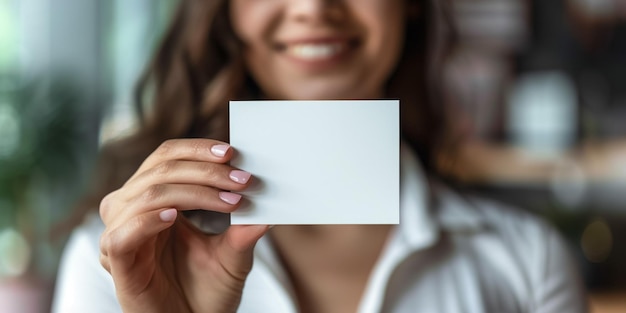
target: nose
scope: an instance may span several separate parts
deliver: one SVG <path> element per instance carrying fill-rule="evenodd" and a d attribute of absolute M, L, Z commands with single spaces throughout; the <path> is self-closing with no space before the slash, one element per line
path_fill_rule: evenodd
<path fill-rule="evenodd" d="M 288 3 L 287 16 L 297 21 L 302 22 L 313 23 L 326 22 L 340 17 L 341 13 L 341 0 L 287 0 Z"/>

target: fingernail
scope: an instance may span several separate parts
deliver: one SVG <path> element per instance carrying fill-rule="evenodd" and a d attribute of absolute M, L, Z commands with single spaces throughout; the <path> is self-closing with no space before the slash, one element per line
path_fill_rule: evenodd
<path fill-rule="evenodd" d="M 232 204 L 237 204 L 240 200 L 242 196 L 238 194 L 227 192 L 219 192 L 218 195 L 220 199 L 227 203 Z"/>
<path fill-rule="evenodd" d="M 235 170 L 231 171 L 229 176 L 231 180 L 232 180 L 238 183 L 243 184 L 247 183 L 251 176 L 251 174 L 247 172 L 239 170 Z"/>
<path fill-rule="evenodd" d="M 230 147 L 231 146 L 223 144 L 219 144 L 211 147 L 211 149 L 210 149 L 212 154 L 218 157 L 223 157 L 227 152 Z"/>
<path fill-rule="evenodd" d="M 159 213 L 159 215 L 160 219 L 164 222 L 171 222 L 175 220 L 177 216 L 177 210 L 175 209 L 168 209 Z"/>

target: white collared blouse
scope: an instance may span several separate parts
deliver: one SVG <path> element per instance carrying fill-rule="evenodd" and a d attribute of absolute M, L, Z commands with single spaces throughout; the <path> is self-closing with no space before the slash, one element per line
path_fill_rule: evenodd
<path fill-rule="evenodd" d="M 477 313 L 482 312 L 505 313 L 521 312 L 546 313 L 576 313 L 588 311 L 580 276 L 563 240 L 549 225 L 527 213 L 485 200 L 466 197 L 440 185 L 428 186 L 410 149 L 403 146 L 401 150 L 401 222 L 393 231 L 370 276 L 357 313 L 410 313 Z M 99 237 L 104 227 L 96 215 L 75 231 L 67 245 L 59 272 L 52 312 L 121 312 L 115 297 L 113 279 L 99 264 Z M 256 246 L 254 264 L 245 286 L 239 312 L 298 313 L 298 305 L 288 278 L 268 238 L 262 238 Z"/>

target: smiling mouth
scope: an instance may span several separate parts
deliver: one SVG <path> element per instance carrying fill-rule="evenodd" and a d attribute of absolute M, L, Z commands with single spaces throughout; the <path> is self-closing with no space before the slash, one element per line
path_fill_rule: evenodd
<path fill-rule="evenodd" d="M 331 58 L 340 54 L 347 50 L 347 44 L 343 43 L 333 43 L 329 44 L 319 43 L 309 43 L 305 44 L 299 44 L 291 45 L 286 48 L 285 52 L 291 56 L 299 59 L 311 61 Z"/>
<path fill-rule="evenodd" d="M 284 52 L 288 57 L 305 62 L 315 62 L 326 61 L 336 59 L 341 57 L 357 46 L 358 42 L 355 40 L 318 40 L 314 41 L 306 41 L 282 44 L 278 46 L 279 50 Z"/>

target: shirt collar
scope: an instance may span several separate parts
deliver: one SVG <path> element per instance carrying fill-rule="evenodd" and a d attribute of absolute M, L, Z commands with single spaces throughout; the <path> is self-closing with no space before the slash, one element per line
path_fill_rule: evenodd
<path fill-rule="evenodd" d="M 446 231 L 453 232 L 477 232 L 486 230 L 487 225 L 487 221 L 476 205 L 472 202 L 471 197 L 463 195 L 442 184 L 433 183 L 432 188 L 434 194 L 438 197 L 437 214 L 438 222 Z"/>
<path fill-rule="evenodd" d="M 427 179 L 414 152 L 406 143 L 402 143 L 400 148 L 401 166 L 400 215 L 400 223 L 396 232 L 411 250 L 418 250 L 427 248 L 436 243 L 441 232 L 472 232 L 484 229 L 485 220 L 472 206 L 465 198 L 439 183 Z"/>
<path fill-rule="evenodd" d="M 400 223 L 397 229 L 397 233 L 404 242 L 414 249 L 424 248 L 430 246 L 436 241 L 439 232 L 439 228 L 428 208 L 428 192 L 426 180 L 418 161 L 412 150 L 406 143 L 402 143 L 400 150 L 400 218 Z"/>

